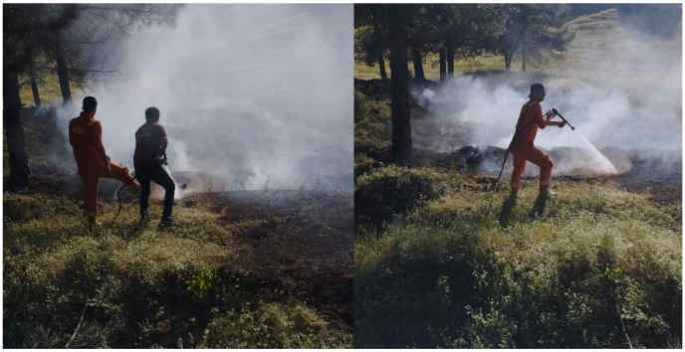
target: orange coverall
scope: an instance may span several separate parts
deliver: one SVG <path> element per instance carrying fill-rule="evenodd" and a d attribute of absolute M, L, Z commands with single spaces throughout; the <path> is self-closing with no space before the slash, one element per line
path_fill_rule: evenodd
<path fill-rule="evenodd" d="M 516 127 L 516 131 L 514 137 L 510 146 L 510 150 L 514 157 L 514 166 L 511 178 L 511 182 L 512 192 L 516 192 L 520 189 L 521 183 L 521 178 L 526 166 L 526 160 L 540 167 L 540 191 L 544 190 L 548 188 L 551 182 L 551 172 L 554 164 L 549 155 L 538 149 L 534 145 L 534 141 L 539 127 L 543 129 L 548 125 L 548 121 L 544 118 L 539 103 L 532 101 L 528 101 L 522 108 Z"/>
<path fill-rule="evenodd" d="M 137 187 L 141 186 L 134 178 L 126 167 L 113 161 L 109 161 L 111 173 L 107 174 L 107 167 L 103 158 L 105 154 L 105 150 L 101 140 L 102 134 L 102 127 L 100 121 L 96 120 L 92 114 L 90 115 L 82 112 L 80 116 L 72 119 L 69 124 L 69 138 L 80 175 L 84 184 L 84 196 L 85 212 L 91 221 L 95 221 L 97 213 L 97 200 L 99 177 L 113 178 L 125 183 L 129 182 Z"/>

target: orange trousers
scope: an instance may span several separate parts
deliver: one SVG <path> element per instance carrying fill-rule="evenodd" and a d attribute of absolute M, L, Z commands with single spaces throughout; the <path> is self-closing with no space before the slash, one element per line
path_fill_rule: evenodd
<path fill-rule="evenodd" d="M 95 165 L 84 165 L 84 168 L 79 167 L 79 171 L 84 185 L 84 203 L 86 216 L 90 218 L 90 220 L 94 221 L 97 215 L 97 201 L 99 181 L 100 178 L 113 178 L 118 180 L 121 182 L 131 184 L 140 189 L 140 185 L 130 172 L 128 168 L 114 161 L 110 161 L 111 174 L 107 175 L 106 170 L 102 170 L 102 168 Z"/>
<path fill-rule="evenodd" d="M 535 147 L 532 142 L 520 142 L 511 145 L 510 150 L 514 157 L 514 165 L 511 180 L 512 193 L 517 193 L 521 186 L 521 176 L 525 170 L 527 160 L 540 167 L 540 191 L 544 190 L 548 188 L 551 182 L 551 174 L 553 165 L 553 162 L 549 155 Z"/>

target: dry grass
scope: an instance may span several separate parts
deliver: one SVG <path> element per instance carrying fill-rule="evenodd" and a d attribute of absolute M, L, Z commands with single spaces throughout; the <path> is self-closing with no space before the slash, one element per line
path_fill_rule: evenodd
<path fill-rule="evenodd" d="M 90 230 L 84 222 L 77 200 L 41 193 L 4 195 L 5 271 L 5 342 L 8 346 L 57 347 L 65 343 L 78 319 L 72 315 L 85 300 L 90 302 L 85 319 L 87 327 L 74 347 L 174 347 L 178 336 L 187 344 L 209 347 L 234 347 L 233 340 L 239 338 L 241 347 L 342 347 L 351 345 L 352 247 L 351 199 L 341 195 L 286 193 L 205 194 L 183 199 L 175 208 L 175 225 L 170 229 L 158 229 L 155 223 L 137 224 L 137 208 L 134 202 L 126 203 L 116 223 L 111 220 L 118 204 L 103 201 L 102 229 Z M 248 325 L 230 328 L 221 323 L 228 313 Z M 154 202 L 150 214 L 161 214 L 161 204 Z M 260 334 L 268 334 L 271 338 L 259 339 Z M 210 332 L 203 332 L 206 326 L 213 326 Z"/>

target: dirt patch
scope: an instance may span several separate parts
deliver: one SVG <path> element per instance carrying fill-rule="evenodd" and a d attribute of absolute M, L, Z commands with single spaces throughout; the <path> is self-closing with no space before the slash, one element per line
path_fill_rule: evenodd
<path fill-rule="evenodd" d="M 277 191 L 236 191 L 198 194 L 190 196 L 182 201 L 183 206 L 191 206 L 195 202 L 211 202 L 214 211 L 222 214 L 220 220 L 224 226 L 232 227 L 237 235 L 236 242 L 230 245 L 235 246 L 236 259 L 223 265 L 255 276 L 279 282 L 285 290 L 322 310 L 337 315 L 348 324 L 353 325 L 352 307 L 353 295 L 353 249 L 354 227 L 352 193 L 331 193 L 312 191 L 281 190 Z"/>

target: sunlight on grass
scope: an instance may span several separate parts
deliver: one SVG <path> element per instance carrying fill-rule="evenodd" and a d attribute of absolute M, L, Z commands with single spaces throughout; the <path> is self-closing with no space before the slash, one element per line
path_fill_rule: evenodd
<path fill-rule="evenodd" d="M 340 319 L 289 292 L 272 278 L 250 275 L 236 259 L 249 248 L 242 244 L 242 236 L 258 231 L 266 236 L 274 223 L 272 217 L 229 221 L 224 212 L 216 212 L 216 206 L 210 199 L 198 198 L 187 205 L 181 200 L 174 209 L 175 225 L 170 229 L 159 229 L 155 221 L 145 224 L 138 224 L 138 209 L 135 202 L 125 202 L 119 217 L 112 221 L 119 205 L 114 202 L 103 202 L 100 228 L 88 228 L 77 201 L 59 196 L 42 194 L 20 195 L 5 193 L 4 198 L 5 270 L 4 301 L 16 309 L 5 309 L 5 326 L 10 329 L 15 344 L 37 347 L 62 347 L 74 328 L 85 303 L 87 308 L 78 346 L 174 346 L 177 336 L 183 336 L 186 344 L 191 331 L 196 345 L 214 348 L 257 347 L 349 347 L 352 343 L 352 332 Z M 161 202 L 153 201 L 149 212 L 154 217 L 162 213 Z"/>
<path fill-rule="evenodd" d="M 672 346 L 678 343 L 676 324 L 679 314 L 680 271 L 682 258 L 679 219 L 674 219 L 651 201 L 649 196 L 622 191 L 614 183 L 599 184 L 557 181 L 558 195 L 547 202 L 544 214 L 532 217 L 531 209 L 536 201 L 536 180 L 526 180 L 505 227 L 498 218 L 506 193 L 492 193 L 475 190 L 448 191 L 445 195 L 397 219 L 378 234 L 370 229 L 358 232 L 355 242 L 355 269 L 357 282 L 358 330 L 365 347 L 382 342 L 386 346 L 516 347 L 553 346 L 615 346 L 623 343 L 622 335 L 611 336 L 612 329 L 618 329 L 612 300 L 617 300 L 634 343 L 641 346 Z M 537 331 L 538 340 L 527 338 L 527 332 L 514 328 L 522 324 Z M 453 306 L 455 313 L 437 313 L 441 305 Z M 437 335 L 430 332 L 451 326 L 456 319 L 460 324 Z M 432 312 L 430 316 L 418 316 L 419 312 Z M 417 323 L 399 326 L 397 321 Z M 565 327 L 571 320 L 577 328 Z"/>

